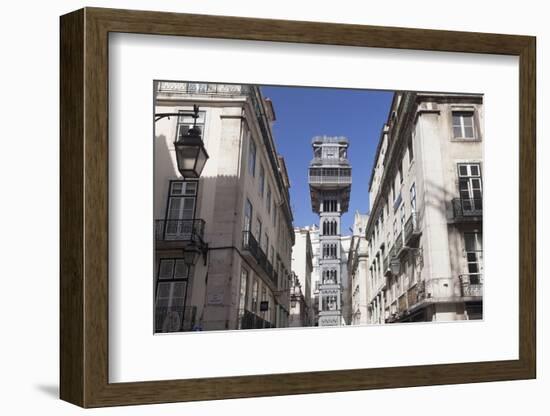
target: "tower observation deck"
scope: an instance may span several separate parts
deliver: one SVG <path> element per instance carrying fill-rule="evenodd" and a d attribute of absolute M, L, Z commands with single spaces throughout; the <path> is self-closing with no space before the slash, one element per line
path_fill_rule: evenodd
<path fill-rule="evenodd" d="M 346 137 L 338 136 L 317 136 L 312 139 L 312 144 L 314 156 L 309 165 L 309 184 L 312 208 L 313 212 L 319 214 L 320 219 L 319 230 L 319 326 L 335 326 L 345 324 L 342 314 L 342 297 L 343 287 L 341 278 L 342 274 L 341 247 L 341 215 L 348 211 L 351 186 L 351 166 L 347 158 L 349 142 Z"/>

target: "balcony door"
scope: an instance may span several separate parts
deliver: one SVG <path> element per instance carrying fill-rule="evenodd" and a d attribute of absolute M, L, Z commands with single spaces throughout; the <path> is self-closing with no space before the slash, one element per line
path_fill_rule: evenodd
<path fill-rule="evenodd" d="M 191 239 L 193 232 L 193 228 L 196 201 L 197 187 L 197 182 L 172 181 L 170 185 L 170 190 L 168 199 L 165 232 L 165 238 L 168 240 L 174 240 Z"/>
<path fill-rule="evenodd" d="M 479 164 L 458 164 L 459 188 L 459 193 L 463 214 L 464 215 L 481 215 L 482 211 L 482 184 L 480 166 Z"/>
<path fill-rule="evenodd" d="M 483 255 L 482 234 L 479 232 L 468 232 L 464 233 L 465 247 L 467 266 L 467 270 L 469 277 L 470 284 L 480 284 L 482 280 L 483 268 Z"/>

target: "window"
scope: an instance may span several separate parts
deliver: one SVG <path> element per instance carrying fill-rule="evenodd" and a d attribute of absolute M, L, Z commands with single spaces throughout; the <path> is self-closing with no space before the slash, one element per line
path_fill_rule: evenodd
<path fill-rule="evenodd" d="M 465 250 L 466 253 L 467 269 L 470 279 L 471 284 L 481 284 L 483 265 L 483 258 L 482 235 L 480 232 L 469 232 L 464 234 Z"/>
<path fill-rule="evenodd" d="M 401 185 L 403 182 L 403 161 L 401 161 L 398 168 L 399 182 Z"/>
<path fill-rule="evenodd" d="M 197 181 L 171 181 L 167 205 L 167 211 L 165 231 L 165 236 L 167 239 L 176 238 L 185 238 L 186 233 L 190 236 L 193 230 L 193 223 L 197 190 Z"/>
<path fill-rule="evenodd" d="M 262 223 L 260 219 L 261 218 L 257 218 L 256 236 L 258 245 L 261 247 L 262 227 Z"/>
<path fill-rule="evenodd" d="M 249 139 L 249 143 L 248 164 L 248 169 L 249 173 L 251 176 L 255 176 L 256 156 L 256 146 L 253 139 L 251 134 L 248 135 Z"/>
<path fill-rule="evenodd" d="M 412 135 L 409 139 L 407 146 L 408 151 L 408 155 L 409 165 L 411 164 L 414 159 L 414 153 Z"/>
<path fill-rule="evenodd" d="M 252 214 L 253 210 L 252 205 L 249 199 L 246 199 L 245 205 L 244 216 L 244 231 L 250 231 L 251 229 L 251 224 Z"/>
<path fill-rule="evenodd" d="M 415 183 L 413 183 L 410 189 L 410 194 L 411 208 L 411 212 L 414 213 L 416 212 L 416 194 Z"/>
<path fill-rule="evenodd" d="M 403 202 L 400 208 L 400 215 L 401 229 L 403 229 L 405 222 L 405 205 Z"/>
<path fill-rule="evenodd" d="M 173 332 L 191 329 L 191 314 L 189 310 L 186 315 L 185 300 L 188 290 L 188 280 L 192 274 L 192 265 L 190 270 L 183 259 L 173 258 L 171 259 L 161 259 L 158 268 L 155 307 L 155 332 Z"/>
<path fill-rule="evenodd" d="M 258 307 L 258 283 L 257 279 L 254 279 L 253 284 L 251 300 L 251 312 L 256 313 L 257 313 Z"/>
<path fill-rule="evenodd" d="M 458 164 L 459 190 L 459 195 L 462 209 L 465 214 L 483 210 L 482 209 L 482 185 L 480 165 L 476 163 L 469 164 Z"/>
<path fill-rule="evenodd" d="M 337 212 L 337 201 L 335 200 L 328 200 L 328 199 L 323 201 L 323 212 Z"/>
<path fill-rule="evenodd" d="M 240 282 L 239 301 L 239 319 L 238 321 L 239 329 L 242 329 L 242 322 L 247 303 L 248 283 L 248 271 L 242 267 L 241 272 Z"/>
<path fill-rule="evenodd" d="M 266 302 L 267 300 L 267 292 L 266 287 L 262 285 L 262 289 L 261 302 Z M 265 320 L 266 318 L 266 312 L 268 311 L 261 311 L 262 316 Z"/>
<path fill-rule="evenodd" d="M 269 184 L 268 183 L 267 188 L 266 203 L 267 211 L 270 215 L 271 211 L 271 188 Z"/>
<path fill-rule="evenodd" d="M 259 193 L 262 198 L 263 198 L 265 185 L 265 170 L 263 165 L 261 164 L 260 164 L 259 183 Z"/>
<path fill-rule="evenodd" d="M 264 251 L 267 257 L 269 258 L 269 237 L 266 231 L 264 235 L 264 240 L 265 246 Z"/>
<path fill-rule="evenodd" d="M 452 119 L 453 137 L 459 139 L 475 139 L 474 116 L 473 111 L 452 111 Z"/>
<path fill-rule="evenodd" d="M 194 124 L 194 118 L 190 115 L 182 114 L 178 116 L 177 125 L 177 139 L 179 140 L 180 137 L 186 135 L 189 130 Z M 204 133 L 205 119 L 205 111 L 199 111 L 195 126 L 199 129 L 204 141 L 204 137 L 203 131 Z M 187 113 L 190 111 L 183 111 L 183 110 L 179 113 Z"/>

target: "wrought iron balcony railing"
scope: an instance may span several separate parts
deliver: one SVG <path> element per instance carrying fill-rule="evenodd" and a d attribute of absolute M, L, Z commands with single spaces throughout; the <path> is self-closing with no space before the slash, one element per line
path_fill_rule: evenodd
<path fill-rule="evenodd" d="M 193 331 L 196 321 L 196 314 L 197 310 L 196 306 L 186 306 L 184 309 L 183 305 L 177 305 L 173 306 L 155 306 L 155 332 L 158 333 L 174 332 Z"/>
<path fill-rule="evenodd" d="M 483 213 L 483 204 L 482 199 L 467 199 L 457 198 L 452 200 L 454 220 L 476 220 L 478 219 L 473 217 L 481 217 Z"/>
<path fill-rule="evenodd" d="M 483 297 L 483 274 L 463 274 L 459 276 L 459 278 L 461 284 L 462 296 L 467 297 Z"/>
<path fill-rule="evenodd" d="M 253 235 L 250 231 L 243 231 L 243 249 L 249 251 L 254 258 L 258 264 L 263 270 L 271 282 L 277 287 L 278 282 L 277 281 L 272 264 L 269 261 L 266 255 Z"/>
<path fill-rule="evenodd" d="M 417 216 L 416 212 L 412 212 L 404 226 L 404 241 L 407 246 L 415 239 L 412 237 L 418 236 L 420 233 L 419 224 L 418 226 Z"/>
<path fill-rule="evenodd" d="M 186 241 L 198 243 L 203 243 L 204 233 L 205 221 L 201 219 L 193 219 L 177 220 L 168 219 L 164 220 L 155 220 L 155 235 L 157 241 Z"/>
<path fill-rule="evenodd" d="M 403 247 L 403 232 L 400 232 L 396 238 L 394 246 L 396 254 L 398 255 L 400 251 Z"/>
<path fill-rule="evenodd" d="M 275 325 L 252 312 L 245 309 L 241 315 L 241 322 L 240 329 L 253 329 L 274 328 Z"/>
<path fill-rule="evenodd" d="M 351 176 L 326 175 L 309 175 L 309 184 L 337 184 L 348 185 L 352 183 L 352 180 Z"/>

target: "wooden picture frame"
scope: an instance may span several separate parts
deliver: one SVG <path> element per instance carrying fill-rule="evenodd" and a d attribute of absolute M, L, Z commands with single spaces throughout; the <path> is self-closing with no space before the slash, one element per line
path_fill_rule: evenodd
<path fill-rule="evenodd" d="M 91 407 L 344 391 L 385 388 L 526 379 L 536 378 L 536 141 L 535 38 L 527 36 L 458 32 L 245 18 L 92 8 L 86 8 L 62 16 L 60 21 L 61 105 L 61 139 L 60 353 L 60 395 L 62 399 L 83 407 Z M 108 50 L 109 32 L 119 32 L 164 35 L 405 49 L 511 55 L 519 57 L 520 182 L 519 233 L 519 360 L 513 360 L 346 370 L 126 383 L 108 383 Z"/>

